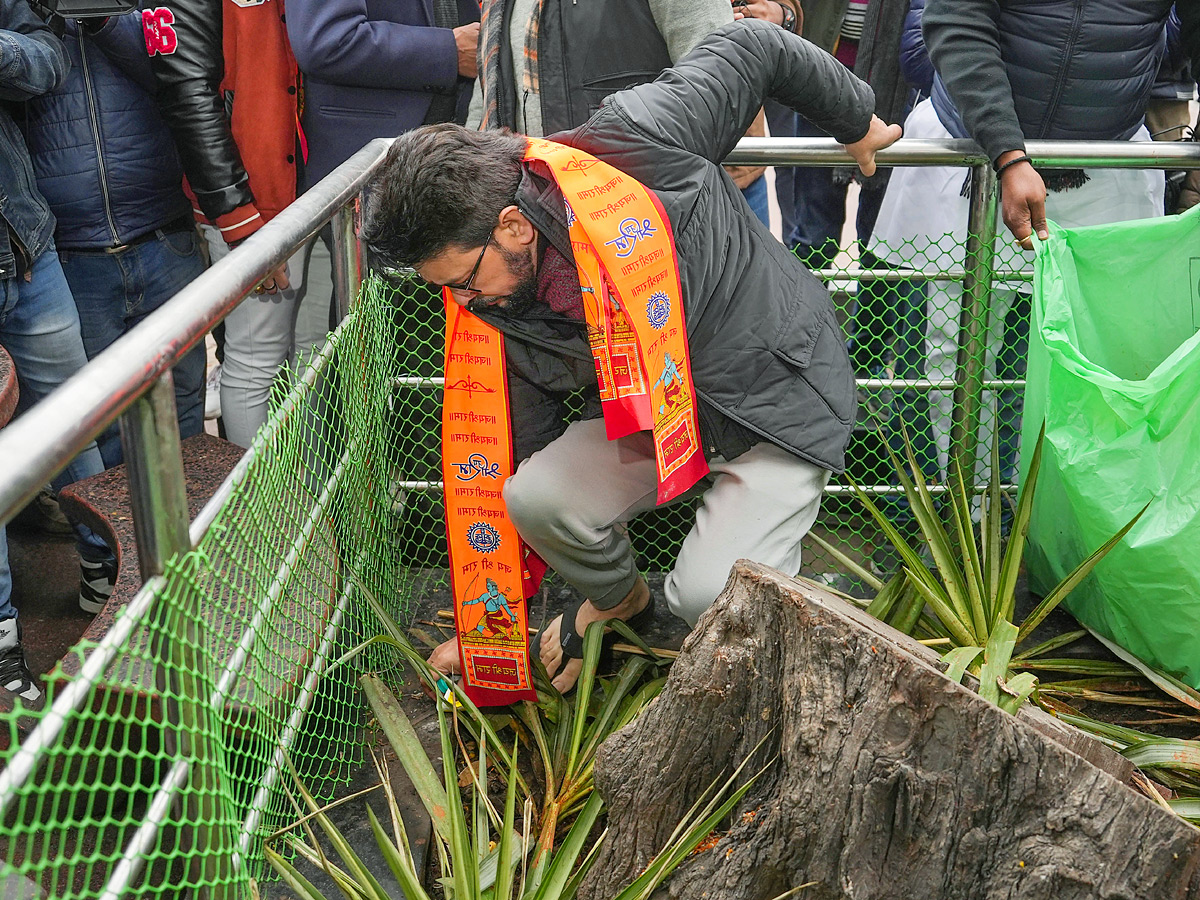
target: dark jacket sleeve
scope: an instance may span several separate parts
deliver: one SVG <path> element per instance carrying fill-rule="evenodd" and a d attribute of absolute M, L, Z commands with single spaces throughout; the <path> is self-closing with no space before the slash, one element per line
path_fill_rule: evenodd
<path fill-rule="evenodd" d="M 214 222 L 235 212 L 243 215 L 253 209 L 253 196 L 249 187 L 249 180 L 231 132 L 230 122 L 219 87 L 223 74 L 223 0 L 170 0 L 162 5 L 171 13 L 177 43 L 173 52 L 153 55 L 152 64 L 158 87 L 157 97 L 160 109 L 176 143 L 186 176 L 204 214 Z"/>
<path fill-rule="evenodd" d="M 927 97 L 930 92 L 934 75 L 934 69 L 922 36 L 922 16 L 925 4 L 924 0 L 912 0 L 905 21 L 899 50 L 901 71 L 905 80 Z"/>
<path fill-rule="evenodd" d="M 1195 76 L 1200 77 L 1200 0 L 1177 0 L 1175 8 L 1179 21 L 1179 36 L 1183 51 L 1191 61 L 1191 73 Z"/>
<path fill-rule="evenodd" d="M 156 90 L 156 83 L 150 60 L 147 55 L 140 12 L 136 10 L 127 14 L 110 16 L 105 24 L 95 32 L 84 30 L 85 34 L 121 72 L 152 95 Z"/>
<path fill-rule="evenodd" d="M 765 21 L 746 19 L 726 25 L 704 38 L 691 53 L 652 82 L 614 94 L 610 102 L 624 108 L 641 129 L 661 142 L 687 150 L 715 163 L 724 159 L 747 130 L 766 99 L 773 99 L 797 111 L 843 144 L 859 140 L 867 133 L 874 108 L 874 92 L 840 63 L 808 41 Z"/>
<path fill-rule="evenodd" d="M 927 0 L 923 17 L 923 37 L 933 64 L 970 135 L 979 143 L 993 162 L 1004 152 L 1016 149 L 1025 150 L 1024 138 L 1014 106 L 1011 87 L 1001 55 L 997 22 L 998 6 L 995 0 Z"/>
<path fill-rule="evenodd" d="M 438 90 L 449 93 L 457 87 L 458 58 L 453 30 L 425 25 L 420 3 L 413 0 L 391 3 L 386 7 L 394 19 L 381 19 L 375 10 L 369 16 L 367 0 L 289 0 L 287 28 L 294 54 L 301 70 L 326 82 L 351 86 L 427 92 Z M 416 20 L 422 24 L 405 23 L 402 19 Z"/>
<path fill-rule="evenodd" d="M 70 67 L 65 47 L 62 42 L 32 10 L 25 0 L 1 0 L 0 7 L 2 11 L 4 28 L 0 30 L 0 99 L 19 101 L 42 95 L 56 88 L 65 77 Z"/>

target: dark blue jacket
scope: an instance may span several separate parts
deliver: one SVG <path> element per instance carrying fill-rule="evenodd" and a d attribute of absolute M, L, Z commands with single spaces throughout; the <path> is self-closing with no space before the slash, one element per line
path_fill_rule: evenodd
<path fill-rule="evenodd" d="M 1184 49 L 1180 22 L 1177 11 L 1173 8 L 1167 22 L 1166 33 L 1166 49 L 1155 84 L 1151 92 L 1151 98 L 1174 100 L 1190 100 L 1195 93 L 1196 81 L 1192 74 L 1190 61 Z"/>
<path fill-rule="evenodd" d="M 923 96 L 929 96 L 934 76 L 934 69 L 925 46 L 921 30 L 925 0 L 910 0 L 910 5 L 905 20 L 901 38 L 899 55 L 901 72 L 906 81 Z"/>
<path fill-rule="evenodd" d="M 12 278 L 18 271 L 18 253 L 21 257 L 19 268 L 25 271 L 49 246 L 54 232 L 54 218 L 46 202 L 36 188 L 29 154 L 21 134 L 6 104 L 0 103 L 0 213 L 9 228 L 0 228 L 0 279 Z M 0 100 L 22 101 L 54 89 L 66 75 L 69 65 L 64 45 L 31 10 L 26 0 L 0 0 L 0 63 Z M 9 229 L 21 244 L 15 248 L 9 234 Z"/>
<path fill-rule="evenodd" d="M 1141 124 L 1150 90 L 1156 79 L 1165 44 L 1165 23 L 1172 4 L 1167 0 L 925 0 L 924 39 L 937 72 L 931 97 L 941 122 L 956 137 L 974 137 L 993 160 L 1007 150 L 1024 148 L 1024 139 L 1093 140 L 1120 140 L 1129 138 Z M 1196 0 L 1189 0 L 1179 8 L 1186 25 L 1198 17 Z"/>
<path fill-rule="evenodd" d="M 303 187 L 313 185 L 374 137 L 392 137 L 423 124 L 434 94 L 455 95 L 458 121 L 464 120 L 473 80 L 458 76 L 458 55 L 451 29 L 434 27 L 433 0 L 287 0 L 287 27 L 294 54 L 305 79 L 305 104 L 303 120 L 308 152 Z M 457 0 L 460 25 L 479 20 L 478 0 Z"/>
<path fill-rule="evenodd" d="M 111 17 L 95 35 L 69 21 L 63 38 L 73 67 L 59 88 L 28 103 L 25 130 L 38 184 L 57 218 L 56 244 L 61 248 L 92 249 L 117 246 L 174 221 L 190 217 L 191 205 L 183 193 L 181 166 L 170 134 L 159 114 L 152 93 L 154 81 L 144 40 L 140 13 Z"/>

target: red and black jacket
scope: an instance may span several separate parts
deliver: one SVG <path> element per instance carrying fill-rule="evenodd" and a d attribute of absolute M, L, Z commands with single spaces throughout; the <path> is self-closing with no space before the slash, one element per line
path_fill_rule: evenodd
<path fill-rule="evenodd" d="M 189 187 L 198 206 L 197 218 L 217 226 L 228 244 L 247 237 L 296 198 L 296 179 L 298 78 L 296 64 L 287 38 L 284 0 L 169 0 L 142 12 L 146 43 L 158 85 L 158 102 L 178 148 Z"/>

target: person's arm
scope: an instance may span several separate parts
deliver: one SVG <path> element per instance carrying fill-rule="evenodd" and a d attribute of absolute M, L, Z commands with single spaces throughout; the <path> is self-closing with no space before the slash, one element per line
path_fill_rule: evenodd
<path fill-rule="evenodd" d="M 262 226 L 263 220 L 256 207 L 247 174 L 231 131 L 231 125 L 219 87 L 224 71 L 223 48 L 224 0 L 168 0 L 151 11 L 153 16 L 142 18 L 156 83 L 158 105 L 176 143 L 185 174 L 204 215 L 220 230 L 224 240 L 231 244 L 245 238 Z"/>
<path fill-rule="evenodd" d="M 923 35 L 925 44 L 933 64 L 970 134 L 995 163 L 1005 151 L 1025 151 L 1024 137 L 1014 106 L 1010 84 L 1000 51 L 1000 37 L 997 23 L 998 5 L 994 0 L 926 0 L 923 18 Z M 1046 52 L 1061 53 L 1063 48 L 1048 48 Z"/>
<path fill-rule="evenodd" d="M 18 101 L 27 100 L 54 90 L 65 78 L 70 66 L 65 47 L 62 42 L 32 10 L 24 0 L 3 0 L 0 6 L 4 28 L 0 29 L 0 99 Z"/>
<path fill-rule="evenodd" d="M 899 138 L 900 126 L 887 126 L 873 114 L 874 94 L 866 85 L 830 55 L 806 41 L 769 23 L 748 19 L 724 27 L 705 38 L 695 50 L 653 82 L 616 93 L 608 103 L 654 140 L 689 151 L 717 164 L 724 159 L 747 130 L 765 100 L 773 99 L 795 110 L 847 146 L 867 175 L 874 173 L 874 151 Z M 586 126 L 579 137 L 586 142 Z"/>
<path fill-rule="evenodd" d="M 734 12 L 729 0 L 649 0 L 650 12 L 666 44 L 671 62 L 676 63 L 690 52 L 705 36 L 721 26 L 733 21 Z"/>
<path fill-rule="evenodd" d="M 1021 161 L 1025 154 L 1024 136 L 1013 103 L 1011 87 L 1000 51 L 997 21 L 998 6 L 995 0 L 927 0 L 923 17 L 923 38 L 935 67 L 972 138 L 979 143 L 1000 174 L 1003 221 L 1024 249 L 1032 249 L 1032 235 L 1044 241 L 1048 236 L 1045 215 L 1046 188 L 1041 177 L 1027 160 Z M 1046 48 L 1061 53 L 1064 48 Z"/>
<path fill-rule="evenodd" d="M 351 86 L 427 92 L 449 92 L 455 89 L 459 76 L 474 77 L 478 28 L 477 22 L 451 29 L 403 23 L 369 16 L 367 0 L 289 0 L 287 27 L 294 54 L 301 71 L 326 81 Z"/>

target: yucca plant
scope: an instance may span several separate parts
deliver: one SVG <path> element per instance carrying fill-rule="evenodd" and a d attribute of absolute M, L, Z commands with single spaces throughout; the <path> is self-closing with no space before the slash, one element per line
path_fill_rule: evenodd
<path fill-rule="evenodd" d="M 1012 713 L 1032 694 L 1038 679 L 1020 663 L 1038 658 L 1061 643 L 1031 648 L 1014 660 L 1014 651 L 1137 523 L 1145 509 L 1079 565 L 1038 603 L 1019 625 L 1014 624 L 1016 589 L 1041 459 L 1043 435 L 1039 435 L 1014 515 L 1008 541 L 1002 540 L 1002 511 L 1006 499 L 1001 491 L 998 440 L 992 442 L 992 474 L 982 500 L 978 524 L 972 514 L 973 495 L 956 460 L 952 465 L 952 481 L 946 494 L 950 523 L 945 523 L 904 432 L 905 461 L 884 443 L 903 492 L 933 561 L 931 568 L 883 511 L 857 484 L 851 484 L 857 498 L 902 559 L 902 569 L 885 582 L 813 534 L 812 538 L 854 575 L 878 591 L 867 611 L 907 633 L 914 633 L 931 643 L 950 647 L 944 657 L 950 676 L 958 681 L 967 671 L 980 679 L 980 695 Z"/>
<path fill-rule="evenodd" d="M 604 806 L 593 788 L 594 755 L 604 738 L 633 719 L 663 689 L 665 661 L 622 622 L 596 623 L 585 634 L 583 666 L 574 697 L 569 700 L 553 688 L 543 666 L 535 660 L 539 703 L 523 702 L 498 715 L 482 713 L 456 684 L 436 699 L 444 768 L 439 778 L 399 702 L 381 679 L 368 673 L 361 680 L 366 699 L 433 822 L 442 896 L 462 900 L 552 900 L 573 897 L 604 837 L 594 835 Z M 292 828 L 279 835 L 280 846 L 324 871 L 349 900 L 376 900 L 387 895 L 302 784 L 297 784 L 295 805 L 303 838 Z M 722 785 L 714 784 L 687 814 L 662 852 L 618 900 L 645 899 L 733 808 L 755 779 L 732 791 L 741 767 Z M 411 900 L 429 897 L 420 880 L 395 799 L 384 776 L 383 786 L 391 820 L 390 833 L 368 807 L 372 831 L 388 866 Z M 377 599 L 354 575 L 350 578 L 384 627 L 382 633 L 347 653 L 338 663 L 346 662 L 373 646 L 391 647 L 431 688 L 439 679 Z M 597 678 L 605 623 L 639 648 L 644 656 L 628 659 L 613 677 Z M 267 860 L 303 900 L 316 900 L 322 896 L 281 851 L 269 846 Z M 518 751 L 522 743 L 531 748 L 541 782 L 540 798 L 522 772 Z M 496 773 L 505 787 L 502 807 L 489 795 L 489 774 Z M 323 851 L 318 829 L 339 859 L 335 862 Z M 500 734 L 510 725 L 515 735 L 507 742 Z"/>
<path fill-rule="evenodd" d="M 1149 504 L 1051 590 L 1018 626 L 1013 622 L 1017 584 L 1041 460 L 1044 433 L 1039 436 L 1013 516 L 1010 537 L 1002 540 L 1001 507 L 1008 501 L 1000 487 L 998 441 L 992 443 L 992 474 L 983 497 L 978 524 L 972 514 L 972 496 L 956 463 L 947 497 L 949 523 L 945 523 L 922 476 L 906 433 L 904 461 L 889 447 L 889 457 L 934 564 L 931 568 L 874 501 L 856 485 L 851 485 L 858 499 L 903 560 L 902 569 L 885 582 L 815 534 L 809 536 L 850 573 L 877 592 L 864 606 L 868 612 L 930 645 L 945 647 L 946 674 L 957 682 L 968 672 L 979 679 L 979 694 L 1012 714 L 1028 699 L 1072 725 L 1099 738 L 1179 796 L 1166 800 L 1149 782 L 1142 787 L 1158 802 L 1200 825 L 1200 742 L 1159 736 L 1085 716 L 1068 701 L 1087 700 L 1157 710 L 1160 717 L 1145 724 L 1174 725 L 1199 718 L 1169 712 L 1178 703 L 1191 711 L 1200 711 L 1200 693 L 1168 674 L 1154 670 L 1100 635 L 1093 633 L 1120 661 L 1052 657 L 1055 652 L 1089 633 L 1082 629 L 1059 635 L 1016 653 L 1019 646 L 1137 523 Z M 1035 673 L 1081 676 L 1072 680 L 1040 683 Z"/>

